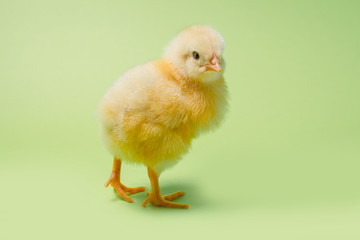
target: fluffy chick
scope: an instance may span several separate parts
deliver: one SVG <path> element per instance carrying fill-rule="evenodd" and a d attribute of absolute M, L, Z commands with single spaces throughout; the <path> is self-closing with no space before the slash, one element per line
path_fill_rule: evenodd
<path fill-rule="evenodd" d="M 126 193 L 134 193 L 145 190 L 145 187 L 129 188 L 120 183 L 120 176 L 121 160 L 145 164 L 147 166 L 152 190 L 142 205 L 145 206 L 149 201 L 158 206 L 178 208 L 188 208 L 188 205 L 170 202 L 174 199 L 184 194 L 183 190 L 167 196 L 161 196 L 158 180 L 159 175 L 164 169 L 176 164 L 183 154 L 188 151 L 192 140 L 202 131 L 211 129 L 217 126 L 223 118 L 227 103 L 227 90 L 222 71 L 224 63 L 222 57 L 224 46 L 224 41 L 220 34 L 209 26 L 193 26 L 180 32 L 168 45 L 162 59 L 140 65 L 129 70 L 110 88 L 100 102 L 99 111 L 103 139 L 108 149 L 114 157 L 112 173 L 105 186 L 112 185 L 119 195 L 129 202 L 133 201 Z"/>

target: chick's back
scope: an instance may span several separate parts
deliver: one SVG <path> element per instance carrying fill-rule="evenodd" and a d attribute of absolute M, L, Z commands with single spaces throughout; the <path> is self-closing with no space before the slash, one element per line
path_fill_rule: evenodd
<path fill-rule="evenodd" d="M 157 62 L 151 62 L 131 69 L 123 75 L 105 95 L 101 101 L 99 112 L 102 125 L 102 134 L 106 145 L 114 156 L 131 161 L 139 162 L 152 166 L 163 160 L 167 160 L 178 159 L 182 154 L 186 152 L 190 144 L 191 140 L 195 135 L 195 129 L 192 125 L 184 103 L 184 98 L 180 86 L 173 81 L 160 70 Z"/>

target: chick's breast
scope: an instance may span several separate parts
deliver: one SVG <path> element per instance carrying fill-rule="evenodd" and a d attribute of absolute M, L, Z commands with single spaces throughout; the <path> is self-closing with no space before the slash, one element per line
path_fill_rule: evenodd
<path fill-rule="evenodd" d="M 163 160 L 173 160 L 177 159 L 188 150 L 191 140 L 194 136 L 196 130 L 191 123 L 191 120 L 187 113 L 180 87 L 175 83 L 167 78 L 153 63 L 148 63 L 134 68 L 125 73 L 104 96 L 100 104 L 100 118 L 102 125 L 102 133 L 105 144 L 114 155 L 120 158 L 130 161 L 140 162 L 152 166 Z"/>

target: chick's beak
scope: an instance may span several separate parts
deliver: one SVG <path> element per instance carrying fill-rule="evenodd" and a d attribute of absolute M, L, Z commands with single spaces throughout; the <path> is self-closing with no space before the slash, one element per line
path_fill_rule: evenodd
<path fill-rule="evenodd" d="M 220 61 L 214 54 L 210 62 L 212 64 L 205 65 L 206 69 L 209 70 L 219 72 L 219 73 L 222 72 L 222 68 L 220 64 Z"/>

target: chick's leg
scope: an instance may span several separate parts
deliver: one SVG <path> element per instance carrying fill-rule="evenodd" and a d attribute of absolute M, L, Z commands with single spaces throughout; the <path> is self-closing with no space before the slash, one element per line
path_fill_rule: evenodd
<path fill-rule="evenodd" d="M 151 202 L 153 205 L 158 206 L 172 208 L 187 208 L 190 206 L 189 205 L 170 202 L 172 200 L 183 195 L 185 191 L 179 191 L 175 193 L 169 195 L 163 196 L 161 194 L 159 185 L 158 180 L 158 176 L 157 174 L 152 168 L 148 167 L 148 174 L 151 184 L 151 188 L 152 192 L 147 194 L 149 195 L 147 197 L 142 204 L 142 206 L 146 206 L 148 202 Z"/>
<path fill-rule="evenodd" d="M 118 195 L 123 198 L 128 202 L 133 202 L 133 200 L 125 193 L 135 193 L 140 192 L 145 190 L 147 188 L 143 187 L 131 188 L 127 187 L 120 182 L 121 161 L 121 160 L 115 157 L 114 158 L 113 165 L 113 169 L 109 179 L 108 180 L 105 184 L 105 187 L 108 187 L 110 185 L 114 188 Z"/>

